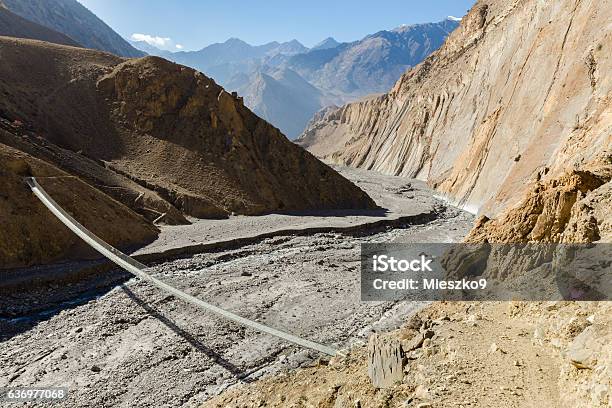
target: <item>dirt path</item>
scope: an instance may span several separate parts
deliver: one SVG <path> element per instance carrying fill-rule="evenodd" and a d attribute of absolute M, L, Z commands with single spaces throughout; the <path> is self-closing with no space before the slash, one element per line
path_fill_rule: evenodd
<path fill-rule="evenodd" d="M 285 370 L 310 364 L 316 355 L 201 312 L 160 292 L 147 284 L 132 280 L 121 287 L 82 296 L 63 305 L 57 305 L 49 312 L 0 322 L 4 338 L 0 350 L 0 386 L 67 386 L 71 394 L 64 406 L 73 407 L 196 406 L 234 384 L 243 383 Z M 339 233 L 273 237 L 233 249 L 226 249 L 164 263 L 153 268 L 155 276 L 196 296 L 237 313 L 324 344 L 343 347 L 356 339 L 365 339 L 372 329 L 392 329 L 398 327 L 405 316 L 418 308 L 419 304 L 361 303 L 359 297 L 359 243 L 366 242 L 446 241 L 460 239 L 471 226 L 472 216 L 450 208 L 432 222 L 384 231 L 377 229 L 349 235 Z M 403 193 L 391 185 L 385 194 L 401 197 Z M 431 205 L 436 201 L 421 193 Z"/>
<path fill-rule="evenodd" d="M 264 400 L 267 407 L 395 407 L 488 408 L 492 407 L 515 408 L 560 408 L 558 382 L 561 359 L 534 339 L 535 323 L 523 316 L 515 315 L 512 303 L 488 303 L 456 303 L 436 304 L 422 311 L 403 329 L 391 334 L 398 339 L 408 342 L 423 323 L 436 334 L 422 346 L 410 353 L 403 381 L 390 389 L 375 390 L 367 375 L 367 355 L 365 347 L 355 348 L 347 359 L 333 359 L 328 366 L 311 367 L 277 377 L 272 377 L 251 385 L 240 386 L 206 403 L 203 407 L 259 407 Z"/>

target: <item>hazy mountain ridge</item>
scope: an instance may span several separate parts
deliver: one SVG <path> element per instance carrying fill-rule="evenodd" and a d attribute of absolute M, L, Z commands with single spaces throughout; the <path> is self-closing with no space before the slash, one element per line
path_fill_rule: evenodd
<path fill-rule="evenodd" d="M 280 68 L 267 73 L 259 71 L 250 76 L 244 74 L 239 78 L 234 78 L 234 82 L 228 85 L 235 89 L 240 95 L 244 95 L 246 106 L 252 106 L 255 113 L 264 119 L 280 128 L 285 135 L 291 136 L 299 134 L 303 129 L 302 124 L 308 122 L 314 113 L 329 102 L 321 91 L 305 80 L 294 71 L 286 68 Z"/>
<path fill-rule="evenodd" d="M 33 39 L 66 45 L 79 47 L 82 46 L 68 36 L 23 18 L 13 13 L 4 7 L 0 1 L 0 36 L 4 36 Z"/>
<path fill-rule="evenodd" d="M 328 37 L 311 48 L 309 51 L 313 51 L 318 50 L 335 48 L 341 44 L 332 37 Z"/>
<path fill-rule="evenodd" d="M 124 57 L 140 57 L 146 54 L 131 45 L 94 14 L 76 0 L 2 0 L 5 6 L 12 12 L 26 19 L 64 34 L 85 47 L 109 52 Z"/>
<path fill-rule="evenodd" d="M 440 22 L 404 26 L 391 30 L 383 30 L 367 36 L 357 42 L 339 44 L 334 47 L 328 47 L 293 57 L 286 63 L 289 67 L 323 90 L 335 94 L 346 94 L 345 102 L 369 94 L 387 91 L 407 69 L 418 64 L 426 57 L 441 46 L 446 38 L 458 25 L 457 21 L 447 19 Z"/>
<path fill-rule="evenodd" d="M 225 86 L 235 74 L 248 73 L 257 69 L 265 64 L 266 60 L 275 58 L 277 56 L 288 56 L 303 52 L 308 49 L 296 40 L 280 43 L 276 41 L 257 46 L 253 46 L 237 38 L 231 38 L 224 42 L 210 45 L 198 51 L 183 51 L 170 54 L 164 53 L 163 56 L 177 62 L 194 68 L 212 77 L 220 84 Z"/>
<path fill-rule="evenodd" d="M 278 127 L 290 138 L 296 138 L 306 126 L 311 117 L 321 108 L 334 104 L 339 105 L 371 94 L 387 91 L 392 85 L 407 69 L 416 64 L 440 46 L 448 34 L 458 26 L 458 21 L 447 19 L 440 22 L 403 26 L 390 31 L 383 30 L 355 42 L 340 43 L 329 36 L 310 50 L 295 40 L 283 43 L 273 42 L 255 47 L 235 38 L 209 46 L 199 51 L 169 53 L 164 51 L 155 54 L 195 68 L 207 74 L 229 90 L 236 91 L 245 98 L 246 105 Z M 274 72 L 293 72 L 294 81 L 272 84 L 276 80 Z M 319 91 L 313 93 L 311 88 L 304 86 L 305 81 Z M 280 103 L 284 99 L 291 102 Z"/>

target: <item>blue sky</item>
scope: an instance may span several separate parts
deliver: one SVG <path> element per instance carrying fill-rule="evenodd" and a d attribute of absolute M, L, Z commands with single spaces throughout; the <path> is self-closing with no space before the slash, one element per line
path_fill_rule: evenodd
<path fill-rule="evenodd" d="M 134 34 L 147 35 L 146 39 L 167 49 L 176 50 L 181 47 L 186 50 L 195 50 L 216 42 L 222 42 L 234 36 L 255 45 L 275 40 L 287 41 L 295 38 L 307 46 L 311 46 L 330 35 L 340 41 L 353 41 L 380 30 L 393 28 L 405 24 L 439 21 L 450 15 L 462 17 L 473 4 L 475 0 L 423 0 L 419 1 L 401 0 L 372 1 L 350 0 L 309 0 L 303 1 L 277 0 L 84 0 L 78 0 L 125 38 L 129 38 Z"/>

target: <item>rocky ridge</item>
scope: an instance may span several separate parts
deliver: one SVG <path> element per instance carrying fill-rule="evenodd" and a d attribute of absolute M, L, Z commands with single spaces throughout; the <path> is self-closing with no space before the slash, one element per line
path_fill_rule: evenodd
<path fill-rule="evenodd" d="M 459 26 L 458 22 L 450 19 L 446 19 L 438 22 L 420 24 L 404 25 L 391 30 L 384 30 L 368 35 L 357 41 L 334 45 L 334 39 L 328 39 L 323 42 L 324 46 L 295 55 L 288 59 L 286 66 L 294 70 L 324 92 L 337 96 L 337 101 L 351 101 L 366 95 L 388 91 L 404 72 L 422 61 L 442 45 L 447 36 Z"/>

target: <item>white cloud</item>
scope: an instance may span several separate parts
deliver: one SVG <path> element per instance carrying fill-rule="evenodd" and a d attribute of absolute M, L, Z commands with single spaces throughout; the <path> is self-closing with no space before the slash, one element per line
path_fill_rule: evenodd
<path fill-rule="evenodd" d="M 453 21 L 457 21 L 457 22 L 462 20 L 463 19 L 458 17 L 452 16 L 448 16 L 447 19 Z"/>
<path fill-rule="evenodd" d="M 145 42 L 154 47 L 164 50 L 182 49 L 184 47 L 179 44 L 175 44 L 171 38 L 167 37 L 163 37 L 146 34 L 138 33 L 133 33 L 130 38 L 134 41 Z"/>

